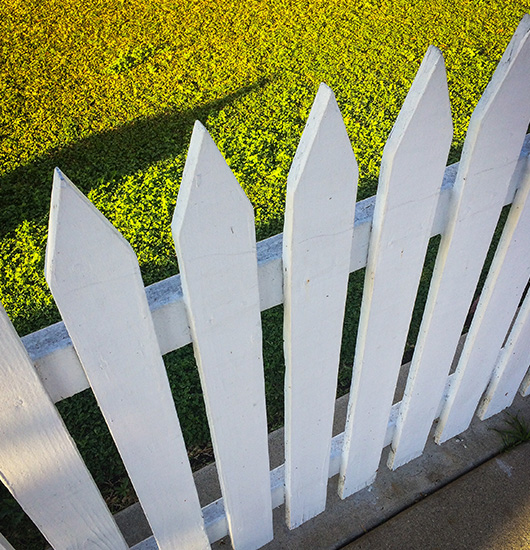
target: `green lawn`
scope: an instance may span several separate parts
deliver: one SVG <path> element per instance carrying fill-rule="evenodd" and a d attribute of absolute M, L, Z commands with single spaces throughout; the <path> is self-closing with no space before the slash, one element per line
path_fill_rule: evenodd
<path fill-rule="evenodd" d="M 432 43 L 442 50 L 447 66 L 455 132 L 450 161 L 457 160 L 470 116 L 521 16 L 530 10 L 530 0 L 462 0 L 256 1 L 220 3 L 209 0 L 135 0 L 74 2 L 70 0 L 7 0 L 0 5 L 0 73 L 0 293 L 3 304 L 21 335 L 45 326 L 59 318 L 43 277 L 44 251 L 53 166 L 59 166 L 115 224 L 137 252 L 146 285 L 178 271 L 169 228 L 194 119 L 199 119 L 206 125 L 255 207 L 258 239 L 281 231 L 287 173 L 319 82 L 327 82 L 336 94 L 360 168 L 359 199 L 374 195 L 383 146 L 426 49 Z M 114 510 L 130 501 L 130 492 L 106 429 L 88 391 L 59 405 L 60 409 L 96 479 Z M 189 451 L 199 464 L 209 439 L 192 353 L 188 347 L 165 357 Z M 264 349 L 270 427 L 281 425 L 283 404 L 281 307 L 265 313 Z M 353 274 L 339 391 L 348 388 L 362 273 Z M 4 490 L 0 494 L 0 521 L 3 533 L 17 543 L 17 522 L 21 517 Z M 23 548 L 39 548 L 43 545 L 28 538 L 18 545 Z"/>

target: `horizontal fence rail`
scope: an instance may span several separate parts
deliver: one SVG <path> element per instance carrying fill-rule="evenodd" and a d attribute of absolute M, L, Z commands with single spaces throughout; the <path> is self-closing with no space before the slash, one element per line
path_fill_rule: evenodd
<path fill-rule="evenodd" d="M 210 541 L 215 542 L 225 537 L 229 534 L 223 499 L 221 498 L 202 508 L 205 526 Z M 273 509 L 285 504 L 285 465 L 283 464 L 270 471 L 270 483 Z M 331 445 L 329 457 L 329 468 L 327 477 L 331 478 L 339 474 L 344 440 L 344 431 L 331 439 Z M 383 445 L 387 446 L 391 444 L 395 431 L 396 422 L 401 402 L 397 402 L 392 407 Z M 157 550 L 157 546 L 153 536 L 134 546 L 132 550 Z M 449 375 L 444 395 L 446 395 L 454 375 Z M 443 404 L 442 400 L 437 412 L 439 417 Z"/>
<path fill-rule="evenodd" d="M 356 204 L 357 164 L 333 93 L 325 84 L 320 86 L 288 177 L 284 233 L 256 244 L 252 206 L 207 131 L 198 121 L 193 132 L 172 226 L 181 274 L 144 288 L 135 254 L 123 237 L 57 168 L 54 176 L 45 275 L 64 321 L 20 339 L 4 311 L 0 309 L 0 384 L 6 396 L 0 404 L 0 478 L 56 550 L 93 547 L 126 550 L 127 546 L 53 404 L 91 387 L 154 534 L 133 550 L 204 549 L 229 533 L 234 550 L 257 550 L 273 539 L 272 509 L 284 504 L 288 528 L 295 528 L 325 510 L 328 478 L 339 474 L 338 493 L 343 499 L 373 482 L 384 446 L 391 445 L 388 466 L 393 469 L 421 455 L 434 419 L 439 418 L 435 438 L 439 443 L 464 431 L 476 412 L 483 419 L 509 406 L 517 390 L 529 394 L 530 293 L 524 295 L 530 276 L 530 136 L 524 136 L 530 119 L 530 16 L 524 17 L 473 114 L 460 163 L 445 167 L 452 136 L 449 99 L 443 57 L 437 48 L 429 48 L 384 149 L 377 196 Z M 201 509 L 162 355 L 192 342 L 213 444 L 222 497 Z M 270 472 L 269 461 L 260 311 L 284 303 L 285 398 L 285 462 Z M 349 273 L 366 268 L 345 431 L 332 438 L 332 425 Z M 402 402 L 392 403 L 429 239 L 442 235 L 433 276 Z M 512 204 L 454 373 L 449 370 L 502 206 Z M 0 548 L 12 548 L 0 534 Z"/>
<path fill-rule="evenodd" d="M 65 326 L 62 321 L 21 338 L 48 393 L 56 403 L 90 387 Z M 182 293 L 181 276 L 178 274 L 146 287 L 146 293 L 161 353 L 166 354 L 192 342 Z M 258 274 L 260 295 L 260 307 L 262 311 L 283 304 L 282 244 L 282 233 L 257 243 Z M 376 196 L 357 202 L 355 211 L 354 232 L 350 256 L 350 273 L 366 267 L 368 248 Z M 430 235 L 431 237 L 444 233 L 450 210 L 450 202 L 459 163 L 454 163 L 446 168 Z M 521 182 L 521 174 L 526 157 L 530 154 L 530 133 L 525 139 L 515 177 L 511 181 L 502 205 L 510 205 Z"/>

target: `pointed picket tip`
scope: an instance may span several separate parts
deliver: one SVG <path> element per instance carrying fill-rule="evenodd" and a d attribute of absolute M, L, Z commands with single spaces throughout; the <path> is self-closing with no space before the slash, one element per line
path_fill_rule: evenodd
<path fill-rule="evenodd" d="M 252 209 L 250 202 L 214 141 L 207 130 L 200 121 L 195 121 L 177 200 L 177 206 L 173 217 L 172 226 L 180 227 L 185 212 L 190 201 L 199 200 L 201 196 L 208 195 L 214 196 L 218 194 L 227 192 L 235 194 L 236 198 L 246 203 Z"/>
<path fill-rule="evenodd" d="M 468 151 L 474 147 L 478 139 L 481 127 L 487 122 L 489 112 L 494 117 L 499 111 L 498 106 L 493 107 L 497 102 L 502 103 L 504 94 L 503 90 L 507 87 L 512 87 L 512 83 L 505 84 L 510 73 L 519 65 L 523 65 L 522 72 L 528 74 L 528 68 L 524 66 L 530 56 L 530 14 L 525 14 L 514 33 L 499 62 L 471 117 L 462 154 L 462 160 L 460 164 L 460 170 L 466 168 L 471 156 Z M 524 113 L 520 113 L 517 109 L 511 109 L 521 121 L 526 121 L 524 128 L 526 129 L 527 119 Z M 526 97 L 527 87 L 523 84 L 520 93 L 522 101 Z M 509 105 L 514 101 L 513 95 L 508 93 L 505 98 Z M 501 119 L 507 120 L 507 125 L 512 126 L 509 117 L 503 117 L 503 112 L 500 112 Z"/>
<path fill-rule="evenodd" d="M 236 226 L 254 229 L 254 214 L 253 207 L 218 148 L 206 129 L 200 122 L 196 121 L 194 126 L 171 227 L 175 243 L 184 233 L 191 234 L 199 229 L 204 235 L 204 241 L 218 232 L 235 232 Z"/>
<path fill-rule="evenodd" d="M 332 89 L 324 83 L 321 83 L 318 90 L 288 175 L 287 190 L 288 195 L 296 193 L 302 181 L 307 181 L 312 186 L 311 179 L 301 177 L 307 175 L 306 167 L 309 162 L 317 160 L 327 162 L 332 166 L 337 160 L 342 170 L 350 171 L 352 181 L 355 186 L 358 176 L 358 167 L 342 116 Z M 319 149 L 324 158 L 318 160 Z"/>
<path fill-rule="evenodd" d="M 484 104 L 488 103 L 497 94 L 502 83 L 507 73 L 516 59 L 526 47 L 530 37 L 530 14 L 525 14 L 515 31 L 500 60 L 496 69 L 477 106 L 477 109 Z"/>
<path fill-rule="evenodd" d="M 101 273 L 105 272 L 115 278 L 139 272 L 136 256 L 130 245 L 119 232 L 76 187 L 57 167 L 54 173 L 45 264 L 45 277 L 52 291 L 60 284 L 61 290 L 70 291 L 87 285 L 101 282 Z"/>
<path fill-rule="evenodd" d="M 428 143 L 432 140 L 451 139 L 453 130 L 452 119 L 445 63 L 441 51 L 436 47 L 431 45 L 427 50 L 387 141 L 385 145 L 382 161 L 380 182 L 386 177 L 387 170 L 391 168 L 392 162 L 398 152 L 405 142 L 413 139 L 412 147 L 418 150 L 422 143 Z M 421 135 L 413 131 L 412 127 L 417 125 L 422 127 Z M 410 162 L 409 157 L 406 162 Z"/>

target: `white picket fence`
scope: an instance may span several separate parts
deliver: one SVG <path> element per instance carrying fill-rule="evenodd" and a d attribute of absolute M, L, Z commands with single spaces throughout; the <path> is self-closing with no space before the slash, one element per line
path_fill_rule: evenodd
<path fill-rule="evenodd" d="M 530 361 L 530 296 L 520 303 L 530 276 L 530 139 L 523 143 L 530 118 L 530 16 L 524 17 L 471 119 L 460 164 L 445 168 L 453 131 L 444 62 L 437 48 L 429 48 L 385 148 L 377 196 L 356 204 L 357 164 L 332 90 L 321 85 L 288 177 L 284 233 L 256 245 L 252 207 L 205 128 L 195 124 L 172 227 L 181 274 L 144 289 L 136 257 L 124 239 L 58 169 L 54 179 L 45 275 L 64 321 L 20 340 L 3 310 L 0 317 L 0 478 L 55 549 L 92 548 L 115 550 L 128 548 L 53 404 L 91 386 L 155 536 L 134 548 L 203 549 L 228 533 L 235 549 L 258 549 L 273 538 L 272 509 L 284 503 L 288 526 L 292 529 L 325 510 L 328 478 L 340 472 L 338 491 L 343 499 L 373 482 L 384 446 L 391 444 L 388 465 L 393 469 L 421 455 L 435 418 L 439 418 L 435 438 L 440 443 L 466 430 L 476 411 L 484 419 L 510 405 L 520 385 L 523 395 L 530 393 L 530 378 L 525 377 Z M 192 341 L 201 379 L 223 498 L 201 509 L 161 355 Z M 262 357 L 260 311 L 284 302 L 285 397 L 285 464 L 270 472 Z M 331 438 L 348 275 L 367 266 L 347 420 L 343 434 Z M 393 397 L 429 238 L 441 233 L 441 243 L 403 400 L 393 405 Z M 449 376 L 450 367 L 501 208 L 513 202 L 455 373 Z M 12 548 L 0 534 L 0 549 Z"/>

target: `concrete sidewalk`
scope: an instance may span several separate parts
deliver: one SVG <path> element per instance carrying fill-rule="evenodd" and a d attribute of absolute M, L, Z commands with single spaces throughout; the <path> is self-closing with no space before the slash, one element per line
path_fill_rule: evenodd
<path fill-rule="evenodd" d="M 343 548 L 345 550 L 388 550 L 392 549 L 429 550 L 457 550 L 462 549 L 485 550 L 517 550 L 530 548 L 530 443 L 525 443 L 490 460 L 419 502 Z"/>

